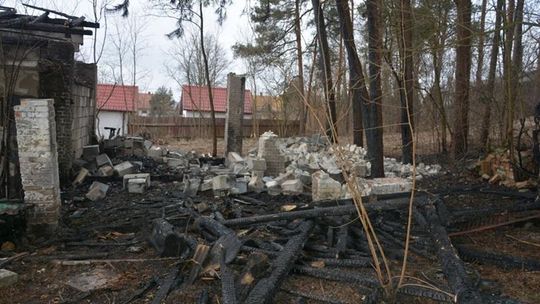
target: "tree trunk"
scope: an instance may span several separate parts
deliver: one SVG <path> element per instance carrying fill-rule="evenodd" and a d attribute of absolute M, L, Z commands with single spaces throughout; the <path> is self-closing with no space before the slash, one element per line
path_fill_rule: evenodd
<path fill-rule="evenodd" d="M 512 48 L 514 36 L 514 29 L 513 24 L 515 5 L 515 0 L 510 0 L 506 2 L 505 17 L 503 21 L 503 25 L 505 30 L 505 38 L 503 50 L 503 75 L 505 103 L 504 108 L 504 124 L 503 139 L 506 146 L 510 151 L 511 155 L 513 152 L 513 145 L 511 133 L 512 133 L 512 126 L 509 121 L 513 120 L 512 89 L 512 54 Z"/>
<path fill-rule="evenodd" d="M 301 135 L 305 135 L 306 120 L 307 112 L 307 105 L 304 103 L 308 101 L 305 97 L 304 81 L 303 60 L 302 44 L 301 27 L 300 2 L 300 0 L 295 0 L 295 28 L 296 48 L 297 58 L 298 80 L 298 86 L 299 84 L 298 92 L 301 97 L 302 102 L 299 125 L 300 123 L 299 130 Z"/>
<path fill-rule="evenodd" d="M 320 66 L 325 84 L 324 87 L 325 96 L 327 101 L 328 125 L 326 132 L 333 143 L 337 142 L 337 128 L 336 121 L 337 123 L 335 97 L 335 90 L 332 78 L 330 59 L 330 54 L 327 35 L 325 22 L 322 8 L 319 0 L 312 0 L 313 9 L 314 9 L 315 22 L 317 30 L 317 35 L 319 42 L 320 58 Z"/>
<path fill-rule="evenodd" d="M 348 58 L 349 76 L 349 88 L 352 99 L 353 123 L 353 143 L 359 146 L 363 146 L 363 133 L 362 114 L 366 111 L 366 107 L 369 103 L 369 95 L 365 83 L 365 79 L 361 62 L 359 58 L 354 40 L 353 27 L 349 9 L 348 0 L 336 0 L 338 16 L 339 16 L 342 34 Z"/>
<path fill-rule="evenodd" d="M 212 156 L 217 157 L 217 136 L 216 121 L 214 103 L 212 91 L 212 83 L 211 83 L 207 56 L 205 48 L 204 39 L 204 29 L 203 6 L 203 2 L 201 1 L 199 2 L 200 32 L 200 40 L 201 52 L 203 57 L 204 67 L 206 82 L 208 90 L 209 101 L 211 110 L 212 126 Z"/>
<path fill-rule="evenodd" d="M 468 119 L 469 105 L 469 94 L 471 62 L 471 0 L 455 0 L 457 8 L 457 36 L 456 59 L 455 84 L 454 121 L 455 121 L 453 137 L 453 155 L 456 160 L 467 152 L 468 146 L 468 135 L 469 123 Z"/>
<path fill-rule="evenodd" d="M 381 5 L 380 0 L 367 0 L 367 19 L 369 42 L 368 41 L 369 56 L 369 63 L 370 101 L 367 106 L 368 110 L 363 119 L 366 124 L 366 138 L 368 146 L 368 158 L 371 163 L 371 177 L 384 177 L 383 149 L 382 96 L 381 74 L 382 60 L 382 32 L 383 27 L 381 23 L 380 11 Z"/>
<path fill-rule="evenodd" d="M 414 93 L 414 70 L 412 42 L 412 33 L 413 27 L 411 0 L 400 0 L 400 35 L 399 40 L 401 60 L 401 66 L 403 70 L 402 75 L 401 87 L 402 93 L 400 94 L 401 98 L 401 123 L 402 145 L 402 162 L 405 164 L 411 164 L 413 161 L 413 141 L 414 121 L 413 117 Z"/>
<path fill-rule="evenodd" d="M 487 150 L 489 135 L 491 115 L 491 109 L 494 103 L 494 94 L 496 71 L 499 51 L 502 11 L 504 3 L 504 0 L 497 0 L 496 9 L 495 27 L 491 50 L 491 55 L 487 81 L 485 91 L 484 100 L 485 108 L 482 121 L 480 144 Z"/>

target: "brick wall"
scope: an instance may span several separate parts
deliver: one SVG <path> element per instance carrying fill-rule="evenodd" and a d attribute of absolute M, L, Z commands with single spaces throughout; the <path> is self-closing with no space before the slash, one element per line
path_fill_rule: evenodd
<path fill-rule="evenodd" d="M 24 193 L 24 202 L 35 205 L 30 211 L 27 219 L 30 231 L 34 233 L 43 234 L 52 233 L 56 228 L 59 217 L 61 204 L 59 186 L 58 162 L 54 103 L 53 99 L 23 99 L 19 106 L 14 107 L 17 132 L 18 151 L 21 177 Z"/>
<path fill-rule="evenodd" d="M 46 98 L 53 98 L 56 120 L 56 138 L 58 145 L 58 161 L 60 178 L 66 183 L 69 179 L 73 159 L 72 136 L 73 114 L 71 89 L 74 81 L 74 46 L 70 43 L 49 41 L 46 47 L 43 48 L 40 59 L 40 92 L 39 96 Z"/>
<path fill-rule="evenodd" d="M 74 159 L 79 158 L 82 154 L 82 147 L 90 143 L 90 136 L 93 126 L 93 116 L 94 112 L 92 92 L 90 88 L 77 84 L 73 86 L 72 93 L 73 104 L 72 109 L 73 118 L 71 127 L 72 133 L 71 135 L 72 141 L 71 145 Z"/>

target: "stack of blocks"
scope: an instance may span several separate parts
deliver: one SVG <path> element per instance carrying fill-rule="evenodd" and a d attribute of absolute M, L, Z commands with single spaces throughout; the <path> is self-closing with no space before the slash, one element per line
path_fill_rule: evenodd
<path fill-rule="evenodd" d="M 265 132 L 259 139 L 258 158 L 263 158 L 266 162 L 266 167 L 265 174 L 268 176 L 277 176 L 281 173 L 285 171 L 285 162 L 286 160 L 284 155 L 282 155 L 276 144 L 277 135 L 271 132 Z"/>
<path fill-rule="evenodd" d="M 60 197 L 57 148 L 56 137 L 56 128 L 54 106 L 54 99 L 24 99 L 19 106 L 14 106 L 17 132 L 18 150 L 22 183 L 25 203 L 35 205 L 28 215 L 28 222 L 31 232 L 38 232 L 51 233 L 56 229 L 60 213 L 61 201 Z"/>

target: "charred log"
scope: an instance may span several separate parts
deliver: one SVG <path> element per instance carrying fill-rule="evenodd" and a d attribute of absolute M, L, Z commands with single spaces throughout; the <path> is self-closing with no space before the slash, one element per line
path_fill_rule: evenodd
<path fill-rule="evenodd" d="M 431 236 L 433 243 L 436 248 L 438 257 L 445 275 L 456 297 L 458 303 L 482 303 L 482 300 L 477 290 L 473 287 L 466 272 L 464 264 L 457 254 L 457 253 L 450 240 L 446 230 L 441 224 L 440 219 L 435 206 L 433 204 L 424 205 L 425 216 L 427 223 L 427 229 Z"/>
<path fill-rule="evenodd" d="M 262 279 L 257 283 L 249 294 L 245 302 L 246 304 L 271 303 L 274 295 L 279 288 L 281 283 L 285 278 L 293 266 L 299 254 L 308 238 L 311 231 L 314 225 L 312 221 L 306 221 L 299 226 L 300 233 L 289 240 L 282 251 L 272 264 L 273 270 L 270 276 Z"/>

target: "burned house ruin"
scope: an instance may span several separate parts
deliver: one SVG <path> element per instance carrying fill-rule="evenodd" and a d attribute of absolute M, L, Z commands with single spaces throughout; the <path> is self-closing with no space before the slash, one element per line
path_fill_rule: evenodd
<path fill-rule="evenodd" d="M 2 134 L 0 175 L 2 180 L 1 196 L 17 200 L 23 199 L 23 186 L 26 179 L 32 178 L 32 183 L 39 184 L 39 172 L 33 169 L 50 163 L 51 159 L 39 155 L 33 152 L 53 148 L 58 157 L 58 166 L 59 180 L 51 179 L 49 175 L 40 176 L 44 182 L 52 182 L 51 188 L 59 189 L 58 181 L 67 181 L 71 175 L 72 160 L 80 156 L 84 145 L 88 144 L 93 133 L 93 120 L 95 105 L 96 65 L 75 61 L 75 55 L 83 41 L 83 36 L 93 34 L 88 28 L 98 28 L 99 24 L 85 21 L 84 18 L 66 15 L 62 13 L 42 9 L 42 14 L 37 16 L 23 15 L 11 8 L 1 8 L 0 13 L 0 35 L 1 43 L 0 66 L 1 111 L 0 116 L 0 129 Z M 50 117 L 55 119 L 47 125 L 55 126 L 51 133 L 41 135 L 50 137 L 50 141 L 41 141 L 37 134 L 30 130 L 23 130 L 26 126 L 18 117 Z M 54 211 L 51 215 L 45 205 L 43 210 L 36 209 L 31 217 L 39 223 L 54 223 L 58 216 L 58 206 L 49 208 Z M 27 107 L 35 101 L 21 102 L 21 100 L 48 99 L 52 101 L 44 113 Z M 17 131 L 29 137 L 24 147 L 17 144 Z M 37 196 L 51 196 L 46 188 L 42 194 L 40 189 L 33 189 Z M 50 219 L 41 218 L 41 212 L 50 215 Z M 49 116 L 45 114 L 49 109 L 53 109 Z M 13 109 L 18 106 L 17 115 Z M 46 148 L 41 145 L 51 145 Z"/>

